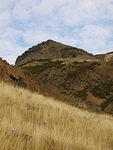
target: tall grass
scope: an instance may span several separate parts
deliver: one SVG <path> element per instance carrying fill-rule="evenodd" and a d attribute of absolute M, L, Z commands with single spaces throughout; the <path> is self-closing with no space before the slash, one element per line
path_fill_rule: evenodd
<path fill-rule="evenodd" d="M 55 101 L 51 98 L 48 98 L 32 92 L 9 85 L 3 84 L 5 83 L 0 83 L 0 150 L 113 150 L 113 119 L 111 116 L 103 115 L 99 115 L 94 113 L 90 113 L 86 111 L 83 111 L 77 108 L 72 107 L 60 102 Z"/>

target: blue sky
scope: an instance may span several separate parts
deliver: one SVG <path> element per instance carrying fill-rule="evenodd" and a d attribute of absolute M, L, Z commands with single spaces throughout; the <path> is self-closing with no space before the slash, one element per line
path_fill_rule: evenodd
<path fill-rule="evenodd" d="M 0 57 L 1 57 L 11 63 L 14 63 L 16 57 L 33 45 L 37 44 L 48 39 L 52 39 L 63 43 L 82 48 L 93 54 L 101 53 L 105 53 L 113 50 L 113 0 L 0 0 Z"/>

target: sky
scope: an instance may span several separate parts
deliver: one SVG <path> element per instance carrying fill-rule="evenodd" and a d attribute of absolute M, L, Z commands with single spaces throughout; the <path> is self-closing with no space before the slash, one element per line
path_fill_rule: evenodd
<path fill-rule="evenodd" d="M 14 64 L 16 58 L 29 48 L 43 41 L 50 39 L 81 48 L 93 54 L 106 53 L 113 50 L 113 0 L 0 0 L 0 57 L 7 60 L 9 63 Z"/>

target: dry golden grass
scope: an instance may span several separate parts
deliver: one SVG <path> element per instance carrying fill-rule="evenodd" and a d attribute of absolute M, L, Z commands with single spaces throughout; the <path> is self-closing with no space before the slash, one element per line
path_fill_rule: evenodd
<path fill-rule="evenodd" d="M 51 98 L 47 98 L 43 96 L 39 95 L 35 93 L 32 93 L 26 90 L 0 83 L 0 150 L 113 150 L 113 119 L 111 116 L 103 115 L 99 115 L 78 109 L 60 102 L 55 101 Z"/>

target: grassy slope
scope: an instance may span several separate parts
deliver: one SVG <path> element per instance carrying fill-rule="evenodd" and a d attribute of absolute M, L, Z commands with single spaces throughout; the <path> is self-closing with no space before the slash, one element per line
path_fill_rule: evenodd
<path fill-rule="evenodd" d="M 99 115 L 78 109 L 60 102 L 55 101 L 51 98 L 47 98 L 43 96 L 34 93 L 34 94 L 28 91 L 23 89 L 15 88 L 12 86 L 7 85 L 3 83 L 0 83 L 0 150 L 113 150 L 113 119 L 111 116 L 103 115 Z"/>

